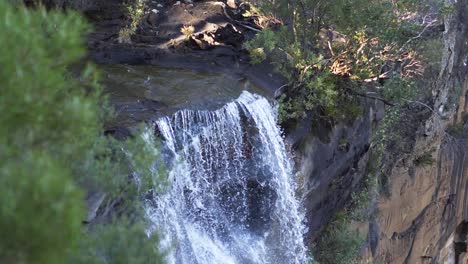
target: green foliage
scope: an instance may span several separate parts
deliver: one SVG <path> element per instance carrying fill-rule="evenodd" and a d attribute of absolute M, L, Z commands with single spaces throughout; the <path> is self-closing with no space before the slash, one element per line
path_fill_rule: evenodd
<path fill-rule="evenodd" d="M 446 130 L 447 133 L 456 138 L 460 138 L 463 134 L 464 130 L 464 124 L 460 123 L 456 123 L 456 124 L 449 125 Z"/>
<path fill-rule="evenodd" d="M 264 48 L 255 48 L 250 50 L 249 49 L 249 54 L 251 59 L 251 63 L 254 64 L 258 64 L 266 60 L 266 52 L 265 54 Z"/>
<path fill-rule="evenodd" d="M 2 96 L 0 96 L 0 121 L 2 125 L 0 129 L 0 170 L 1 174 L 0 195 L 2 202 L 0 213 L 0 258 L 10 263 L 62 263 L 63 256 L 75 246 L 81 222 L 84 217 L 83 194 L 74 183 L 74 176 L 94 166 L 95 162 L 93 157 L 89 157 L 87 149 L 93 148 L 99 135 L 97 93 L 91 92 L 86 95 L 84 89 L 77 89 L 77 83 L 67 83 L 65 67 L 84 55 L 83 41 L 81 35 L 86 30 L 86 26 L 77 15 L 71 14 L 66 17 L 55 12 L 47 13 L 42 9 L 34 12 L 21 8 L 15 9 L 2 2 L 0 6 L 0 16 L 2 20 L 0 27 L 0 45 L 4 51 L 0 56 L 0 78 L 2 82 Z"/>
<path fill-rule="evenodd" d="M 463 85 L 459 83 L 455 83 L 452 87 L 450 93 L 448 94 L 448 98 L 447 102 L 445 106 L 446 110 L 454 110 L 458 104 L 463 92 Z"/>
<path fill-rule="evenodd" d="M 120 43 L 131 43 L 131 36 L 134 35 L 141 20 L 144 14 L 145 4 L 146 3 L 142 0 L 135 0 L 130 3 L 129 3 L 127 7 L 130 24 L 122 28 L 119 32 L 119 37 L 118 39 Z"/>
<path fill-rule="evenodd" d="M 371 173 L 375 174 L 375 176 L 378 181 L 379 189 L 378 187 L 378 192 L 388 197 L 390 196 L 390 183 L 388 177 L 382 170 L 383 159 L 388 155 L 389 147 L 393 142 L 402 142 L 401 137 L 397 129 L 399 121 L 401 117 L 401 109 L 398 107 L 394 107 L 387 109 L 385 117 L 381 122 L 378 127 L 376 131 L 373 135 L 372 142 L 373 144 L 371 152 L 371 160 L 369 165 L 370 167 Z"/>
<path fill-rule="evenodd" d="M 124 240 L 119 240 L 102 231 L 107 240 L 93 240 L 94 232 L 87 233 L 81 223 L 86 219 L 84 200 L 85 190 L 105 190 L 112 197 L 123 197 L 130 194 L 137 200 L 137 191 L 143 191 L 159 180 L 150 165 L 154 160 L 155 154 L 153 149 L 144 149 L 140 140 L 118 143 L 103 136 L 102 123 L 109 115 L 98 85 L 96 72 L 91 65 L 85 66 L 78 78 L 72 77 L 67 70 L 85 56 L 84 36 L 88 32 L 87 24 L 74 12 L 63 13 L 37 8 L 33 10 L 19 6 L 13 7 L 0 0 L 0 46 L 5 52 L 0 53 L 0 78 L 1 82 L 0 111 L 0 196 L 0 263 L 65 263 L 65 259 L 79 256 L 86 241 L 94 241 L 102 244 L 88 247 L 94 249 L 97 255 L 102 256 L 101 251 L 115 247 L 123 251 L 120 256 L 129 263 L 145 258 L 155 257 L 156 238 L 150 237 L 151 250 L 141 245 L 147 238 L 142 227 L 116 226 L 96 227 L 96 231 L 108 228 L 126 240 L 135 241 L 140 250 L 124 250 Z M 136 170 L 141 183 L 139 189 L 129 182 L 128 175 Z"/>
<path fill-rule="evenodd" d="M 455 7 L 455 3 L 450 3 L 446 1 L 442 1 L 441 6 L 439 10 L 439 14 L 443 16 L 447 16 L 452 14 L 455 13 L 456 9 Z"/>
<path fill-rule="evenodd" d="M 270 54 L 275 50 L 280 41 L 279 36 L 279 34 L 275 34 L 271 29 L 266 29 L 261 32 L 257 34 L 255 38 L 248 42 L 246 42 L 244 47 L 249 51 L 260 47 L 267 53 Z"/>
<path fill-rule="evenodd" d="M 147 236 L 143 223 L 133 223 L 127 219 L 114 220 L 111 224 L 98 226 L 88 234 L 85 234 L 86 238 L 80 242 L 80 254 L 72 255 L 69 259 L 69 263 L 84 264 L 104 264 L 108 263 L 117 264 L 148 264 L 146 263 L 162 264 L 164 255 L 160 253 L 157 247 L 159 243 L 159 238 L 157 234 L 153 233 Z"/>
<path fill-rule="evenodd" d="M 85 10 L 91 7 L 96 7 L 96 5 L 98 5 L 100 1 L 92 0 L 8 0 L 11 4 L 20 5 L 26 3 L 28 3 L 28 5 L 43 6 L 49 9 L 63 9 L 68 8 L 66 9 L 81 10 Z"/>
<path fill-rule="evenodd" d="M 431 166 L 432 165 L 435 163 L 435 159 L 433 157 L 433 151 L 428 151 L 430 152 L 425 152 L 425 153 L 418 157 L 414 160 L 414 164 L 419 167 Z"/>
<path fill-rule="evenodd" d="M 141 19 L 144 12 L 144 8 L 145 6 L 144 1 L 140 0 L 135 0 L 133 4 L 134 5 L 130 5 L 127 7 L 129 16 L 130 16 L 131 21 L 130 25 L 130 29 L 133 31 L 135 31 Z"/>
<path fill-rule="evenodd" d="M 1 160 L 0 165 L 0 198 L 2 202 L 0 210 L 0 262 L 5 263 L 62 263 L 65 256 L 76 245 L 79 231 L 81 227 L 81 220 L 84 219 L 83 192 L 72 182 L 70 171 L 64 167 L 48 153 L 39 151 L 27 151 L 22 156 L 21 160 Z"/>
<path fill-rule="evenodd" d="M 326 228 L 321 234 L 316 244 L 312 250 L 316 261 L 321 264 L 348 264 L 357 263 L 360 256 L 359 252 L 365 241 L 365 238 L 357 230 L 353 230 L 347 217 L 343 214 L 338 214 L 333 221 L 328 224 Z"/>
<path fill-rule="evenodd" d="M 280 101 L 281 121 L 304 118 L 311 109 L 321 109 L 322 114 L 334 118 L 345 112 L 357 113 L 356 100 L 350 99 L 350 95 L 359 93 L 363 81 L 368 82 L 378 79 L 385 64 L 390 62 L 391 69 L 387 72 L 391 77 L 382 90 L 382 96 L 396 104 L 403 98 L 409 99 L 419 92 L 412 77 L 421 74 L 420 60 L 427 57 L 418 55 L 414 50 L 419 39 L 414 39 L 422 30 L 422 26 L 412 16 L 417 12 L 428 12 L 433 8 L 443 8 L 442 0 L 427 1 L 401 0 L 396 1 L 384 0 L 371 1 L 365 0 L 339 0 L 323 1 L 317 0 L 295 1 L 278 1 L 264 0 L 255 2 L 264 14 L 272 15 L 282 20 L 286 24 L 278 30 L 265 29 L 252 40 L 246 43 L 245 48 L 250 51 L 252 63 L 258 63 L 268 59 L 289 82 L 287 91 Z M 436 51 L 427 46 L 425 50 L 428 59 L 435 67 L 437 58 L 440 54 L 440 48 Z M 345 84 L 336 82 L 336 76 L 347 77 L 352 80 Z M 334 41 L 331 36 L 338 32 L 344 34 L 340 41 Z M 354 111 L 339 111 L 342 105 Z M 394 67 L 400 63 L 404 69 Z"/>
<path fill-rule="evenodd" d="M 266 0 L 257 2 L 263 11 L 281 19 L 290 24 L 290 32 L 294 37 L 295 41 L 307 46 L 303 48 L 313 47 L 317 43 L 318 35 L 322 28 L 333 27 L 340 32 L 351 35 L 355 32 L 364 29 L 369 34 L 375 36 L 384 36 L 388 39 L 394 39 L 399 35 L 399 31 L 402 29 L 394 10 L 399 9 L 408 8 L 417 3 L 402 3 L 402 1 L 376 0 L 377 1 L 359 0 L 332 0 L 328 1 L 312 0 L 298 1 L 300 0 L 288 1 L 278 1 Z"/>
<path fill-rule="evenodd" d="M 395 76 L 386 81 L 384 86 L 382 94 L 385 99 L 392 102 L 397 102 L 402 99 L 412 99 L 415 95 L 414 82 L 410 81 L 411 80 L 404 79 L 399 76 Z"/>
<path fill-rule="evenodd" d="M 141 193 L 146 193 L 148 190 L 153 189 L 160 193 L 164 192 L 167 186 L 167 181 L 166 168 L 159 151 L 160 147 L 160 142 L 155 138 L 151 129 L 145 128 L 150 131 L 145 131 L 142 127 L 134 133 L 140 133 L 140 137 L 133 140 L 128 140 L 122 143 L 117 144 L 121 149 L 125 149 L 125 157 L 129 164 L 132 173 L 137 174 L 138 192 Z"/>
<path fill-rule="evenodd" d="M 192 35 L 195 31 L 195 27 L 192 25 L 185 25 L 187 26 L 183 26 L 180 31 L 182 33 L 185 35 L 185 41 L 188 41 L 191 34 Z"/>
<path fill-rule="evenodd" d="M 378 197 L 378 179 L 375 174 L 370 172 L 368 175 L 366 175 L 360 190 L 351 194 L 351 198 L 352 204 L 348 210 L 350 220 L 362 222 L 369 221 L 373 216 L 372 206 L 373 198 Z"/>
<path fill-rule="evenodd" d="M 336 80 L 334 76 L 326 72 L 317 72 L 315 76 L 312 76 L 312 71 L 308 71 L 303 75 L 302 80 L 304 86 L 305 87 L 298 91 L 302 94 L 301 100 L 297 100 L 297 97 L 287 97 L 284 95 L 279 99 L 280 105 L 279 112 L 280 118 L 280 122 L 289 119 L 293 119 L 304 118 L 309 110 L 310 112 L 318 107 L 316 106 L 321 106 L 330 113 L 336 109 L 337 105 L 336 105 L 338 94 L 335 88 Z"/>
<path fill-rule="evenodd" d="M 290 83 L 289 93 L 283 95 L 279 100 L 280 103 L 279 110 L 280 123 L 292 119 L 298 119 L 306 117 L 307 113 L 320 107 L 323 115 L 336 118 L 341 116 L 345 111 L 359 115 L 360 110 L 355 101 L 347 96 L 346 92 L 337 89 L 339 77 L 331 73 L 329 69 L 325 67 L 326 63 L 322 56 L 309 51 L 302 50 L 300 43 L 296 42 L 292 43 L 287 41 L 291 39 L 288 28 L 283 26 L 276 33 L 269 29 L 265 29 L 252 40 L 246 43 L 244 47 L 250 51 L 251 59 L 253 63 L 259 63 L 268 58 L 273 61 L 276 71 L 286 78 Z"/>
<path fill-rule="evenodd" d="M 418 48 L 422 58 L 423 63 L 425 67 L 426 76 L 432 76 L 437 77 L 441 70 L 442 54 L 443 47 L 444 47 L 442 38 L 436 38 L 434 39 L 430 39 L 422 40 Z"/>

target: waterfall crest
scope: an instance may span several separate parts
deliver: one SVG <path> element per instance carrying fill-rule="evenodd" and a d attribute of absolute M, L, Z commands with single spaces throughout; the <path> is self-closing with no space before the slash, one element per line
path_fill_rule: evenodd
<path fill-rule="evenodd" d="M 146 212 L 153 225 L 150 231 L 156 229 L 162 233 L 162 246 L 167 249 L 172 248 L 168 263 L 197 263 L 201 264 L 240 263 L 307 263 L 307 257 L 303 239 L 305 229 L 299 203 L 294 196 L 295 188 L 292 165 L 276 122 L 276 114 L 274 109 L 264 97 L 244 91 L 238 99 L 215 111 L 180 110 L 170 117 L 161 118 L 155 122 L 155 128 L 161 135 L 163 139 L 161 151 L 168 161 L 167 170 L 170 186 L 166 193 L 149 196 L 146 205 Z"/>

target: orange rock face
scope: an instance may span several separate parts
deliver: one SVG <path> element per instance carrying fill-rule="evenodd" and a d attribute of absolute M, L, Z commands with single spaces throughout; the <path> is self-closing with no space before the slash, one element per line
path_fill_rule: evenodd
<path fill-rule="evenodd" d="M 468 135 L 466 130 L 460 135 L 454 137 L 445 132 L 448 126 L 459 124 L 466 126 L 468 113 L 467 96 L 468 87 L 467 66 L 468 51 L 467 21 L 463 15 L 468 9 L 468 2 L 458 2 L 458 12 L 446 21 L 444 34 L 445 46 L 445 53 L 441 75 L 434 92 L 435 96 L 434 111 L 431 117 L 422 124 L 416 136 L 416 141 L 413 151 L 396 162 L 389 175 L 390 182 L 390 198 L 380 197 L 378 204 L 377 232 L 378 242 L 376 247 L 366 253 L 367 261 L 378 260 L 382 263 L 439 263 L 468 264 L 467 244 L 468 236 Z M 457 109 L 449 111 L 449 97 L 455 93 L 457 86 L 461 91 Z M 424 153 L 431 153 L 433 164 L 418 166 L 414 161 Z"/>

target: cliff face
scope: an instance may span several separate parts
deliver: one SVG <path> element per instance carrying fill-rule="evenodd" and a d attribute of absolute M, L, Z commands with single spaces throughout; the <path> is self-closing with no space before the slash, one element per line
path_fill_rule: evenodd
<path fill-rule="evenodd" d="M 467 98 L 468 83 L 467 74 L 468 52 L 468 1 L 457 1 L 456 12 L 445 21 L 444 41 L 445 45 L 441 71 L 433 91 L 433 103 L 429 106 L 419 105 L 418 111 L 425 112 L 413 120 L 408 120 L 408 126 L 414 126 L 405 133 L 405 153 L 391 153 L 395 157 L 385 165 L 389 182 L 389 196 L 376 199 L 375 206 L 378 213 L 376 219 L 369 223 L 369 245 L 363 256 L 370 262 L 374 260 L 386 263 L 468 263 L 467 246 L 468 210 L 468 131 L 461 129 L 467 120 L 468 106 Z M 361 178 L 367 161 L 371 135 L 374 125 L 381 117 L 382 106 L 374 104 L 367 108 L 362 118 L 351 124 L 331 129 L 328 137 L 320 139 L 316 135 L 309 138 L 290 134 L 290 141 L 297 145 L 296 156 L 300 173 L 309 229 L 308 240 L 312 242 L 332 216 L 345 205 L 350 193 Z M 431 160 L 430 164 L 418 164 L 422 156 Z M 457 127 L 459 133 L 455 136 L 445 132 Z M 340 142 L 346 142 L 345 149 Z"/>
<path fill-rule="evenodd" d="M 377 123 L 384 115 L 384 109 L 382 104 L 371 100 L 363 100 L 362 104 L 366 106 L 361 117 L 351 122 L 340 124 L 332 128 L 312 118 L 302 123 L 287 135 L 287 140 L 293 147 L 295 155 L 301 192 L 306 210 L 306 216 L 308 231 L 306 239 L 309 244 L 315 240 L 323 227 L 327 224 L 338 210 L 344 207 L 348 200 L 350 195 L 365 173 L 373 129 Z"/>
<path fill-rule="evenodd" d="M 391 173 L 391 195 L 389 199 L 381 198 L 378 203 L 379 214 L 375 224 L 379 227 L 375 236 L 379 237 L 374 256 L 386 263 L 468 263 L 463 261 L 455 262 L 455 243 L 465 243 L 465 249 L 461 251 L 466 251 L 466 231 L 462 230 L 468 219 L 468 166 L 466 153 L 468 149 L 465 139 L 454 139 L 441 141 L 443 137 L 439 137 L 435 140 L 431 141 L 422 140 L 416 143 L 414 154 L 404 158 L 397 162 Z M 411 159 L 417 158 L 418 149 L 422 150 L 436 148 L 434 153 L 435 159 L 434 166 L 416 167 Z"/>
<path fill-rule="evenodd" d="M 388 263 L 468 263 L 466 226 L 468 222 L 468 166 L 467 162 L 468 146 L 468 133 L 462 129 L 465 124 L 468 107 L 466 100 L 468 87 L 467 70 L 468 42 L 467 27 L 468 2 L 460 1 L 456 4 L 457 10 L 446 22 L 444 37 L 445 47 L 441 73 L 434 91 L 434 111 L 427 120 L 423 121 L 414 136 L 416 140 L 411 153 L 400 157 L 390 170 L 390 197 L 378 199 L 378 218 L 374 224 L 378 227 L 375 236 L 380 238 L 374 250 L 374 257 Z M 431 165 L 418 166 L 416 160 L 429 152 L 434 161 Z M 458 126 L 458 133 L 445 133 Z M 458 108 L 453 106 L 459 96 Z"/>

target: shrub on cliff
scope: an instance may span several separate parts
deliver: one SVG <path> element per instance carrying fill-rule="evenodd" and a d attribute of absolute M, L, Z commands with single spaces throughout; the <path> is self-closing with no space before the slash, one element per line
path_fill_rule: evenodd
<path fill-rule="evenodd" d="M 348 264 L 357 263 L 360 257 L 360 250 L 365 243 L 365 239 L 357 230 L 353 230 L 346 216 L 341 214 L 338 214 L 334 221 L 328 224 L 325 230 L 321 234 L 316 244 L 313 248 L 314 260 L 321 264 Z"/>
<path fill-rule="evenodd" d="M 0 263 L 65 263 L 65 259 L 79 259 L 72 256 L 82 255 L 83 245 L 93 245 L 90 250 L 95 250 L 101 259 L 109 259 L 112 251 L 101 250 L 118 243 L 114 236 L 107 236 L 108 240 L 92 240 L 82 223 L 86 219 L 84 201 L 84 186 L 105 189 L 113 194 L 122 195 L 116 188 L 127 181 L 128 167 L 118 161 L 117 149 L 111 150 L 109 140 L 103 136 L 102 123 L 107 113 L 101 106 L 103 101 L 97 84 L 95 71 L 88 65 L 76 79 L 69 74 L 68 68 L 83 58 L 85 52 L 83 35 L 87 32 L 87 25 L 77 14 L 70 12 L 65 14 L 54 11 L 48 12 L 41 8 L 30 10 L 20 5 L 13 7 L 4 1 L 0 2 L 0 107 Z M 151 256 L 156 263 L 161 262 L 161 256 L 155 247 L 157 243 L 152 238 L 150 247 L 142 247 L 140 242 L 120 248 L 126 252 L 126 259 L 130 263 L 144 255 Z M 147 238 L 140 224 L 130 228 L 115 228 L 111 225 L 102 227 L 117 230 L 121 241 Z"/>

